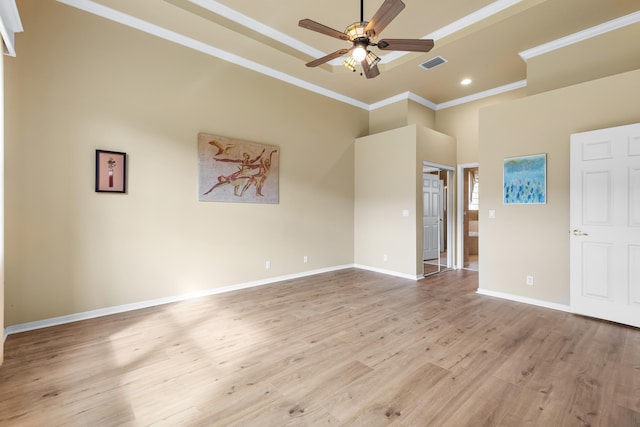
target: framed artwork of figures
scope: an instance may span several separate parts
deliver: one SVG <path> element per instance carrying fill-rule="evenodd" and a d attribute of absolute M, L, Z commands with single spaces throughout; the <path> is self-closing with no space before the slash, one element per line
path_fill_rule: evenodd
<path fill-rule="evenodd" d="M 278 146 L 250 142 L 202 133 L 198 137 L 199 179 L 198 193 L 199 201 L 209 201 L 245 203 L 279 204 L 279 158 L 280 150 Z"/>

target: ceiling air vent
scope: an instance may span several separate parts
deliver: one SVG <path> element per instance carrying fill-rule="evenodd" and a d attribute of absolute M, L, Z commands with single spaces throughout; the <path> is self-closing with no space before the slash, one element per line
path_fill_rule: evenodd
<path fill-rule="evenodd" d="M 447 60 L 440 56 L 431 59 L 421 64 L 420 63 L 420 67 L 426 70 L 429 70 L 437 66 L 438 66 L 447 62 Z"/>

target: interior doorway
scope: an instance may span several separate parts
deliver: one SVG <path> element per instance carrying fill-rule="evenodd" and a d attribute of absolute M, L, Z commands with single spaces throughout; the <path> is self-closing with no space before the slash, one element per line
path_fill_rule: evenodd
<path fill-rule="evenodd" d="M 458 253 L 459 267 L 465 269 L 479 271 L 479 238 L 480 234 L 479 213 L 479 186 L 480 182 L 479 173 L 479 167 L 478 163 L 459 165 L 458 169 L 459 175 L 459 210 L 459 228 L 460 232 L 458 242 L 459 253 Z"/>
<path fill-rule="evenodd" d="M 443 270 L 452 267 L 452 257 L 449 249 L 452 235 L 452 201 L 450 195 L 450 185 L 453 175 L 453 168 L 423 161 L 423 252 L 422 256 L 423 262 L 423 275 L 426 276 L 438 273 Z"/>

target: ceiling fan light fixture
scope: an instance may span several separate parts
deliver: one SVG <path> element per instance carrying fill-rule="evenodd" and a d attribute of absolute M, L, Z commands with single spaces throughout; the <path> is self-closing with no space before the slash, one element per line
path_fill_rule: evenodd
<path fill-rule="evenodd" d="M 351 54 L 343 63 L 348 69 L 354 72 L 356 71 L 356 67 L 355 66 L 357 62 L 356 61 L 355 59 Z"/>
<path fill-rule="evenodd" d="M 371 69 L 379 63 L 381 59 L 372 52 L 368 50 L 366 58 L 368 64 Z"/>
<path fill-rule="evenodd" d="M 357 22 L 352 24 L 345 29 L 345 33 L 349 38 L 352 41 L 365 37 L 366 39 L 365 29 L 368 23 L 366 20 L 362 22 Z"/>
<path fill-rule="evenodd" d="M 367 56 L 367 51 L 365 47 L 361 45 L 356 45 L 351 55 L 355 60 L 358 63 L 363 61 Z"/>

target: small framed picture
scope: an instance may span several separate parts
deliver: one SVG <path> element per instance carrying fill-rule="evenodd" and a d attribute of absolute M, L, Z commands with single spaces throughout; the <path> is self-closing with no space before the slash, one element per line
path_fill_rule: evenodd
<path fill-rule="evenodd" d="M 102 150 L 96 150 L 96 167 L 95 192 L 107 192 L 126 193 L 126 153 Z"/>

